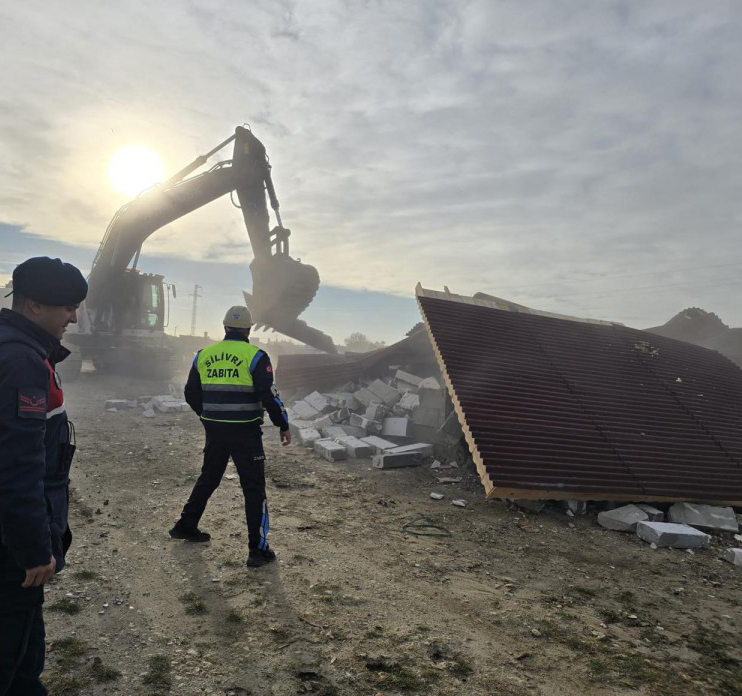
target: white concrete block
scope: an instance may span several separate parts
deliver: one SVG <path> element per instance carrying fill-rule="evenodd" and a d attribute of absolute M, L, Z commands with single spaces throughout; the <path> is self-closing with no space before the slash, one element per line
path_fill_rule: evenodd
<path fill-rule="evenodd" d="M 336 425 L 332 425 L 319 428 L 320 433 L 324 438 L 335 439 L 339 437 L 343 437 L 347 436 L 342 426 Z"/>
<path fill-rule="evenodd" d="M 434 446 L 429 443 L 415 443 L 396 447 L 389 451 L 392 453 L 402 453 L 413 452 L 418 454 L 422 457 L 432 457 L 434 452 Z"/>
<path fill-rule="evenodd" d="M 389 417 L 384 419 L 381 434 L 387 437 L 400 437 L 404 438 L 409 436 L 411 421 L 405 417 Z"/>
<path fill-rule="evenodd" d="M 425 426 L 436 429 L 436 430 L 442 426 L 444 422 L 444 413 L 443 408 L 434 408 L 422 405 L 421 401 L 421 405 L 416 408 L 413 414 L 413 421 L 415 424 Z"/>
<path fill-rule="evenodd" d="M 373 467 L 383 469 L 389 469 L 420 466 L 421 458 L 419 454 L 415 453 L 401 453 L 393 454 L 387 451 L 383 453 L 374 455 L 373 460 Z"/>
<path fill-rule="evenodd" d="M 303 428 L 298 432 L 299 439 L 301 444 L 306 447 L 312 447 L 314 442 L 320 439 L 321 435 L 319 431 L 314 428 Z"/>
<path fill-rule="evenodd" d="M 417 389 L 420 385 L 423 379 L 405 371 L 401 370 L 397 370 L 395 374 L 395 378 L 398 382 L 402 382 L 411 386 Z"/>
<path fill-rule="evenodd" d="M 668 510 L 668 521 L 680 524 L 685 524 L 705 530 L 713 530 L 730 531 L 736 533 L 740 531 L 733 508 L 729 507 L 720 507 L 703 504 L 683 503 L 676 503 Z"/>
<path fill-rule="evenodd" d="M 407 392 L 401 399 L 398 403 L 397 406 L 406 411 L 414 411 L 419 405 L 419 396 L 416 394 L 411 392 Z"/>
<path fill-rule="evenodd" d="M 667 547 L 687 549 L 700 548 L 708 548 L 710 540 L 710 536 L 690 526 L 672 523 L 642 521 L 637 523 L 636 534 L 642 539 L 659 547 Z"/>
<path fill-rule="evenodd" d="M 371 447 L 375 454 L 381 453 L 396 448 L 398 445 L 376 436 L 369 436 L 360 439 L 365 443 Z"/>
<path fill-rule="evenodd" d="M 437 409 L 443 411 L 445 407 L 446 392 L 435 378 L 427 378 L 421 382 L 418 388 L 418 394 L 420 398 L 420 406 L 423 407 Z"/>
<path fill-rule="evenodd" d="M 370 445 L 353 436 L 345 435 L 335 438 L 336 442 L 344 446 L 349 456 L 349 457 L 356 458 L 371 457 L 373 454 L 373 450 Z"/>
<path fill-rule="evenodd" d="M 722 557 L 722 559 L 729 562 L 736 566 L 742 567 L 742 548 L 730 548 L 725 551 Z"/>
<path fill-rule="evenodd" d="M 319 417 L 321 414 L 309 404 L 306 401 L 301 400 L 294 402 L 291 407 L 292 411 L 301 419 L 311 421 Z"/>
<path fill-rule="evenodd" d="M 382 427 L 381 422 L 373 421 L 359 414 L 352 413 L 349 422 L 350 425 L 362 428 L 371 433 L 381 433 Z"/>
<path fill-rule="evenodd" d="M 327 460 L 332 461 L 347 459 L 348 454 L 344 446 L 330 439 L 318 439 L 313 444 L 313 448 L 315 452 Z"/>
<path fill-rule="evenodd" d="M 386 417 L 388 409 L 385 404 L 375 401 L 370 403 L 365 412 L 364 416 L 370 420 L 381 422 Z"/>
<path fill-rule="evenodd" d="M 378 379 L 377 379 L 368 386 L 368 390 L 377 396 L 379 398 L 375 400 L 381 400 L 386 406 L 391 407 L 393 406 L 401 399 L 402 395 L 399 391 L 391 387 L 387 384 Z"/>
<path fill-rule="evenodd" d="M 303 401 L 310 405 L 314 409 L 321 414 L 329 413 L 330 411 L 334 410 L 334 407 L 325 396 L 316 391 L 304 397 Z"/>
<path fill-rule="evenodd" d="M 365 407 L 368 407 L 370 403 L 375 401 L 379 402 L 379 397 L 378 397 L 366 388 L 362 388 L 354 392 L 352 396 L 361 404 Z"/>
<path fill-rule="evenodd" d="M 660 522 L 664 521 L 665 517 L 664 512 L 650 505 L 643 503 L 637 503 L 636 506 L 645 512 L 648 516 L 649 521 L 656 521 Z"/>
<path fill-rule="evenodd" d="M 630 504 L 617 508 L 600 512 L 597 517 L 598 523 L 603 527 L 611 530 L 627 532 L 635 532 L 637 523 L 643 521 L 647 521 L 649 518 L 646 512 L 635 505 Z"/>

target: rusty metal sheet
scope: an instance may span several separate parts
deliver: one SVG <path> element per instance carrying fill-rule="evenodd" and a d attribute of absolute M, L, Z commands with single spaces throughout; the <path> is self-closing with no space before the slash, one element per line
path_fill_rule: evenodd
<path fill-rule="evenodd" d="M 509 311 L 485 300 L 446 295 L 418 288 L 417 298 L 436 356 L 488 495 L 539 498 L 574 498 L 608 500 L 653 500 L 742 501 L 742 369 L 715 351 L 615 324 L 558 318 L 534 312 Z"/>

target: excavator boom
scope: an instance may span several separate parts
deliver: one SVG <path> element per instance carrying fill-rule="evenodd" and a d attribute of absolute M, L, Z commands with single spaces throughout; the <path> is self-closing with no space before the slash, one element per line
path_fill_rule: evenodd
<path fill-rule="evenodd" d="M 298 316 L 311 302 L 319 286 L 317 269 L 290 258 L 288 239 L 291 231 L 282 226 L 265 146 L 247 128 L 237 127 L 234 134 L 210 152 L 198 158 L 163 184 L 144 193 L 120 209 L 111 222 L 102 241 L 90 274 L 87 306 L 95 331 L 120 332 L 127 302 L 127 271 L 133 259 L 135 267 L 143 243 L 158 229 L 227 194 L 236 193 L 254 254 L 250 267 L 253 279 L 251 309 L 255 322 L 325 351 L 337 352 L 330 337 L 298 320 Z M 213 154 L 233 140 L 234 144 L 233 158 L 201 174 L 188 177 Z M 270 229 L 270 216 L 266 200 L 266 191 L 279 225 Z"/>

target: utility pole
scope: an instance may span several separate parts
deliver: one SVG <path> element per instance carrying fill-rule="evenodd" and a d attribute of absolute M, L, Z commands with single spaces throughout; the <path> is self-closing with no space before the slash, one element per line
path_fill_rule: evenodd
<path fill-rule="evenodd" d="M 191 323 L 190 334 L 191 336 L 195 336 L 197 313 L 197 308 L 198 300 L 201 296 L 198 291 L 203 289 L 199 284 L 194 285 L 194 290 L 192 294 L 193 300 Z"/>

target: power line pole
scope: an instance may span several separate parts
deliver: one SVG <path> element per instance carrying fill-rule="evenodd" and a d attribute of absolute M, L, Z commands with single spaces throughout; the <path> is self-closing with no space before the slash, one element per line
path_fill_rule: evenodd
<path fill-rule="evenodd" d="M 193 300 L 191 323 L 190 334 L 191 336 L 195 336 L 196 326 L 197 313 L 197 309 L 198 299 L 202 297 L 198 291 L 203 289 L 199 284 L 194 285 L 194 290 L 192 294 Z"/>

